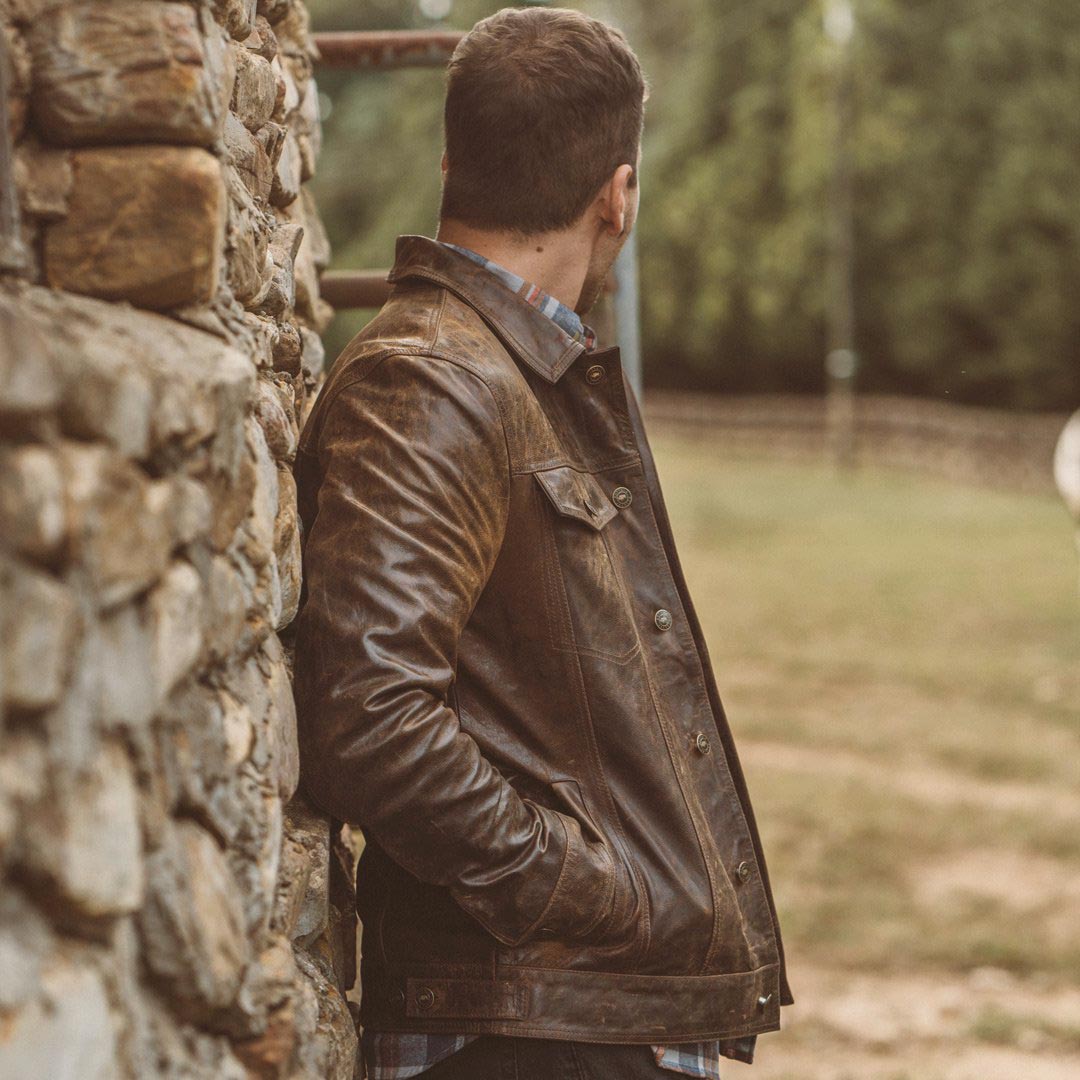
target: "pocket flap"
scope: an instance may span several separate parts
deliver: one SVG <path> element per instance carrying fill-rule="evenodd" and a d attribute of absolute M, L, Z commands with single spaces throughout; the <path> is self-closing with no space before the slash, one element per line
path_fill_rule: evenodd
<path fill-rule="evenodd" d="M 574 518 L 596 529 L 602 529 L 618 512 L 600 482 L 592 474 L 580 472 L 568 466 L 562 466 L 533 473 L 555 508 L 560 514 Z"/>

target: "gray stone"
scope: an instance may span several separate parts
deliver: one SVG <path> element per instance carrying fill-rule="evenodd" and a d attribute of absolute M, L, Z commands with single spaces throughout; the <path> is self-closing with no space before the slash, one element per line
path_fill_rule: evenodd
<path fill-rule="evenodd" d="M 254 484 L 249 504 L 249 512 L 243 524 L 244 541 L 241 550 L 253 567 L 258 568 L 267 564 L 273 554 L 275 537 L 275 525 L 278 507 L 278 470 L 261 428 L 253 417 L 248 419 L 246 426 L 250 458 L 254 465 Z"/>
<path fill-rule="evenodd" d="M 301 327 L 300 332 L 302 343 L 302 368 L 305 378 L 313 382 L 317 381 L 322 375 L 325 369 L 325 348 L 319 335 L 308 327 Z"/>
<path fill-rule="evenodd" d="M 330 862 L 330 840 L 329 819 L 300 799 L 294 799 L 288 804 L 285 814 L 285 849 L 299 852 L 300 860 L 306 864 L 307 872 L 301 876 L 300 889 L 283 878 L 279 900 L 296 907 L 295 913 L 288 913 L 284 931 L 301 944 L 312 941 L 325 930 L 329 919 L 328 893 Z M 287 896 L 290 889 L 299 893 L 294 899 Z"/>
<path fill-rule="evenodd" d="M 28 808 L 41 798 L 44 790 L 48 766 L 44 745 L 38 737 L 24 729 L 5 732 L 0 744 L 0 855 L 6 860 L 16 840 L 20 821 Z"/>
<path fill-rule="evenodd" d="M 228 282 L 237 301 L 249 308 L 258 306 L 270 286 L 269 279 L 272 275 L 272 267 L 267 261 L 268 244 L 271 233 L 271 219 L 258 207 L 236 168 L 228 168 L 226 175 L 229 192 L 229 217 L 226 256 Z"/>
<path fill-rule="evenodd" d="M 84 629 L 71 651 L 70 669 L 64 694 L 58 704 L 43 715 L 42 722 L 50 766 L 74 775 L 92 767 L 92 762 L 100 747 L 101 689 L 105 666 L 101 638 L 92 603 L 84 594 L 78 594 L 79 621 Z"/>
<path fill-rule="evenodd" d="M 94 969 L 57 957 L 44 972 L 42 978 L 43 993 L 40 1000 L 30 1003 L 5 1022 L 3 1039 L 0 1043 L 0 1076 L 29 1080 L 39 1078 L 51 1080 L 114 1080 L 119 1074 L 116 1034 L 102 978 Z"/>
<path fill-rule="evenodd" d="M 249 359 L 215 337 L 179 324 L 175 320 L 92 299 L 33 287 L 13 293 L 0 292 L 0 408 L 3 412 L 5 364 L 10 364 L 13 406 L 22 410 L 55 408 L 61 393 L 65 397 L 62 414 L 66 428 L 83 438 L 104 439 L 126 454 L 140 455 L 147 444 L 153 453 L 191 451 L 200 443 L 211 440 L 213 466 L 225 469 L 231 482 L 236 480 L 244 451 L 242 422 L 254 387 L 255 372 Z M 12 339 L 22 347 L 10 349 Z"/>
<path fill-rule="evenodd" d="M 255 23 L 256 0 L 212 0 L 212 8 L 215 17 L 225 28 L 232 37 L 238 40 L 245 40 L 251 33 Z"/>
<path fill-rule="evenodd" d="M 279 324 L 278 335 L 273 347 L 273 364 L 274 370 L 296 376 L 301 371 L 302 333 L 302 328 L 292 321 Z"/>
<path fill-rule="evenodd" d="M 297 119 L 296 115 L 301 103 L 301 95 L 289 63 L 283 62 L 280 52 L 271 63 L 277 85 L 277 98 L 272 118 L 275 122 L 291 126 Z"/>
<path fill-rule="evenodd" d="M 278 462 L 291 462 L 295 457 L 299 432 L 296 424 L 291 381 L 285 384 L 268 375 L 263 375 L 258 381 L 254 405 L 254 415 L 262 428 L 270 452 Z"/>
<path fill-rule="evenodd" d="M 221 133 L 230 82 L 229 59 L 220 33 L 202 34 L 196 10 L 182 3 L 149 3 L 142 0 L 114 0 L 105 4 L 60 5 L 41 15 L 30 32 L 34 58 L 33 107 L 38 128 L 49 141 L 70 145 L 112 142 L 162 142 L 181 144 L 210 145 Z"/>
<path fill-rule="evenodd" d="M 190 476 L 178 474 L 151 486 L 152 493 L 159 487 L 164 504 L 162 510 L 169 523 L 169 531 L 175 545 L 183 547 L 207 536 L 210 529 L 211 501 L 205 486 Z"/>
<path fill-rule="evenodd" d="M 276 634 L 270 633 L 262 645 L 261 653 L 255 655 L 267 687 L 267 707 L 265 715 L 273 773 L 280 797 L 287 802 L 295 793 L 299 779 L 299 757 L 295 706 L 288 669 L 283 648 Z"/>
<path fill-rule="evenodd" d="M 7 609 L 0 633 L 3 654 L 5 702 L 8 708 L 39 710 L 56 704 L 60 699 L 70 667 L 70 655 L 79 634 L 78 606 L 72 590 L 54 578 L 20 563 L 13 562 L 0 569 L 0 574 L 6 574 Z"/>
<path fill-rule="evenodd" d="M 32 904 L 12 887 L 0 891 L 0 969 L 4 975 L 0 982 L 0 1013 L 10 1012 L 36 996 L 39 990 L 42 966 L 53 944 L 53 936 L 47 922 Z"/>
<path fill-rule="evenodd" d="M 306 978 L 301 984 L 301 995 L 306 1005 L 306 1015 L 297 1009 L 297 1025 L 299 1037 L 300 1067 L 307 1070 L 307 1075 L 333 1080 L 353 1080 L 357 1051 L 357 1032 L 347 1005 L 338 988 L 306 953 L 300 952 L 296 956 L 298 968 Z"/>
<path fill-rule="evenodd" d="M 0 534 L 15 550 L 28 557 L 43 562 L 54 560 L 59 554 L 66 535 L 62 477 L 57 455 L 45 446 L 28 445 L 0 450 Z"/>
<path fill-rule="evenodd" d="M 182 677 L 188 673 L 200 656 L 203 646 L 202 621 L 203 585 L 198 573 L 188 561 L 176 560 L 169 568 L 158 585 L 151 590 L 146 599 L 147 628 L 152 642 L 153 670 L 158 696 L 163 699 Z"/>
<path fill-rule="evenodd" d="M 290 624 L 297 614 L 301 587 L 302 561 L 300 526 L 297 508 L 297 493 L 295 480 L 289 468 L 281 468 L 279 472 L 279 505 L 275 528 L 274 552 L 281 593 L 281 608 L 272 628 L 279 630 Z"/>
<path fill-rule="evenodd" d="M 137 730 L 145 727 L 152 717 L 160 698 L 154 675 L 153 641 L 148 631 L 142 604 L 128 603 L 111 612 L 101 620 L 97 633 L 100 644 L 100 721 L 107 728 Z"/>
<path fill-rule="evenodd" d="M 265 944 L 274 904 L 280 862 L 283 833 L 282 806 L 277 790 L 256 774 L 250 760 L 241 768 L 236 790 L 240 805 L 240 829 L 227 855 L 239 888 L 248 934 L 251 940 L 261 945 Z"/>
<path fill-rule="evenodd" d="M 77 923 L 113 917 L 137 910 L 142 900 L 144 883 L 138 801 L 132 769 L 125 750 L 116 742 L 103 743 L 89 768 L 79 774 L 51 769 L 46 792 L 26 818 L 19 859 L 38 888 L 63 909 L 65 917 Z"/>
<path fill-rule="evenodd" d="M 266 17 L 260 14 L 256 16 L 251 35 L 243 42 L 248 49 L 271 62 L 278 55 L 279 49 L 277 38 Z"/>
<path fill-rule="evenodd" d="M 248 959 L 246 929 L 237 884 L 224 853 L 209 833 L 191 821 L 181 820 L 165 831 L 165 844 L 148 858 L 148 897 L 138 917 L 144 959 L 156 979 L 165 987 L 186 1018 L 212 1024 L 219 1011 L 228 1008 L 235 1000 Z"/>
<path fill-rule="evenodd" d="M 209 658 L 217 661 L 224 660 L 235 651 L 244 631 L 249 599 L 243 577 L 228 557 L 216 554 L 210 562 L 203 615 L 203 634 Z"/>
<path fill-rule="evenodd" d="M 82 563 L 101 607 L 113 606 L 134 596 L 159 578 L 168 565 L 172 539 L 166 518 L 148 513 L 149 481 L 140 469 L 105 446 L 69 442 L 58 447 L 67 487 L 66 504 L 72 557 Z"/>
<path fill-rule="evenodd" d="M 37 323 L 22 307 L 28 290 L 18 288 L 0 292 L 0 414 L 9 430 L 14 431 L 16 427 L 54 408 L 60 397 L 60 388 L 47 335 L 47 328 Z"/>
<path fill-rule="evenodd" d="M 303 223 L 307 245 L 312 263 L 318 271 L 325 270 L 329 264 L 331 256 L 331 249 L 329 239 L 310 188 L 304 187 L 301 192 Z"/>
<path fill-rule="evenodd" d="M 224 141 L 231 162 L 248 190 L 255 199 L 264 203 L 269 199 L 273 178 L 273 165 L 264 147 L 234 114 L 230 112 L 225 124 Z"/>
<path fill-rule="evenodd" d="M 299 196 L 302 179 L 302 159 L 299 145 L 296 137 L 291 131 L 287 131 L 275 165 L 270 198 L 271 203 L 277 207 L 286 207 L 295 201 Z"/>

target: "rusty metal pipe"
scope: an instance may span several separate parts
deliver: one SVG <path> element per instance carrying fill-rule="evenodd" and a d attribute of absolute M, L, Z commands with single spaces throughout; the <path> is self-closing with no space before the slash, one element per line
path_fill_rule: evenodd
<path fill-rule="evenodd" d="M 363 31 L 359 32 L 322 32 L 312 36 L 319 53 L 319 65 L 323 67 L 381 70 L 389 70 L 410 67 L 442 67 L 448 62 L 455 47 L 464 35 L 463 31 Z"/>
<path fill-rule="evenodd" d="M 381 307 L 388 298 L 391 286 L 386 279 L 389 270 L 358 271 L 325 271 L 320 278 L 320 296 L 336 309 L 343 310 Z"/>

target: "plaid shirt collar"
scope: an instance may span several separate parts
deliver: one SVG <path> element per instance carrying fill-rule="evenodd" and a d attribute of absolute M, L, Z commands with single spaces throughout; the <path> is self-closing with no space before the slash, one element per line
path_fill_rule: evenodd
<path fill-rule="evenodd" d="M 596 336 L 592 329 L 584 323 L 576 312 L 552 296 L 542 291 L 539 287 L 497 263 L 470 249 L 444 241 L 436 241 L 471 259 L 495 275 L 514 293 L 549 317 L 573 339 L 585 345 L 586 349 L 591 351 L 596 345 Z"/>

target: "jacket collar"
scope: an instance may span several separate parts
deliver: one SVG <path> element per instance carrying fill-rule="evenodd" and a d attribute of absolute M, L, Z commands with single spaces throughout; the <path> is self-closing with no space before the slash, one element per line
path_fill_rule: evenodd
<path fill-rule="evenodd" d="M 394 265 L 388 276 L 388 282 L 394 283 L 410 278 L 422 278 L 442 285 L 476 310 L 501 339 L 518 357 L 549 382 L 555 383 L 585 350 L 585 346 L 571 337 L 549 317 L 506 288 L 493 274 L 468 257 L 428 237 L 408 234 L 397 237 Z"/>

